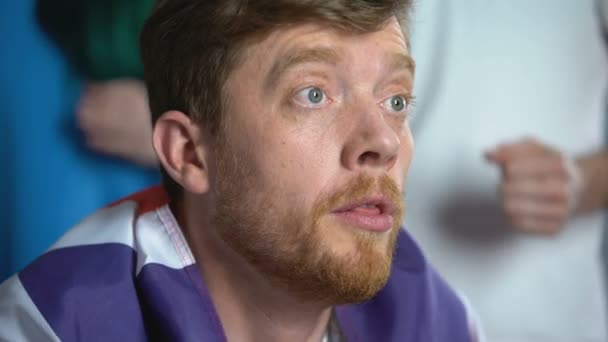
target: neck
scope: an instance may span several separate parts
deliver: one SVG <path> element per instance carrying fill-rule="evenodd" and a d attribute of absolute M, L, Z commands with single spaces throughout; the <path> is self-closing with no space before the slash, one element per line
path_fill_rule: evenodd
<path fill-rule="evenodd" d="M 326 330 L 331 314 L 331 307 L 322 303 L 306 302 L 289 294 L 284 288 L 275 286 L 265 277 L 254 269 L 248 262 L 226 244 L 218 235 L 209 220 L 210 215 L 200 214 L 200 205 L 195 208 L 186 208 L 176 215 L 191 247 L 201 273 L 209 290 L 212 299 L 223 326 L 228 341 L 320 341 Z M 189 217 L 187 213 L 197 213 Z"/>

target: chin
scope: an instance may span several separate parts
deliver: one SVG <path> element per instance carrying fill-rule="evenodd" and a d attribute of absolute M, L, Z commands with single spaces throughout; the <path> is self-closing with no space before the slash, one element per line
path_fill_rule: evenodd
<path fill-rule="evenodd" d="M 343 267 L 352 269 L 354 271 L 358 269 L 362 263 L 368 264 L 377 262 L 378 266 L 390 261 L 390 257 L 393 251 L 389 251 L 389 240 L 388 236 L 380 239 L 376 238 L 372 239 L 363 239 L 351 235 L 340 240 L 326 241 L 325 245 L 328 246 L 325 250 L 337 264 Z"/>
<path fill-rule="evenodd" d="M 358 228 L 342 224 L 340 224 L 335 234 L 327 234 L 332 236 L 327 236 L 326 239 L 327 242 L 337 254 L 356 254 L 363 245 L 368 249 L 371 248 L 379 253 L 386 254 L 392 234 L 392 230 L 384 232 L 373 232 L 362 230 Z"/>

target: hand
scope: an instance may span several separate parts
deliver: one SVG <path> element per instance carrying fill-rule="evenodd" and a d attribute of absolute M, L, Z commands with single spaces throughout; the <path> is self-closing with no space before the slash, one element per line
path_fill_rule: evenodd
<path fill-rule="evenodd" d="M 551 235 L 560 232 L 568 219 L 578 205 L 582 184 L 581 174 L 577 165 L 558 151 L 532 139 L 526 139 L 519 142 L 502 145 L 487 153 L 486 157 L 488 161 L 497 165 L 501 168 L 502 176 L 500 187 L 500 195 L 503 209 L 515 227 L 524 232 Z"/>
<path fill-rule="evenodd" d="M 152 127 L 149 109 L 147 101 L 147 93 L 143 82 L 136 80 L 121 79 L 104 82 L 92 82 L 88 84 L 77 108 L 77 118 L 79 126 L 84 133 L 87 145 L 93 149 L 99 152 L 123 158 L 142 165 L 151 166 L 157 165 L 157 160 L 152 144 Z"/>

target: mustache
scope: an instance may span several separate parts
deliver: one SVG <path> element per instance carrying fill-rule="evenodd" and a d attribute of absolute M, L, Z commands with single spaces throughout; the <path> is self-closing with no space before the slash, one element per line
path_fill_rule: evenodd
<path fill-rule="evenodd" d="M 377 177 L 373 177 L 365 174 L 361 174 L 356 177 L 352 178 L 338 189 L 320 198 L 314 206 L 314 213 L 313 218 L 318 219 L 323 215 L 335 209 L 350 203 L 363 200 L 369 197 L 379 195 L 386 197 L 394 208 L 394 217 L 401 217 L 404 210 L 404 206 L 399 188 L 394 180 L 387 175 Z"/>

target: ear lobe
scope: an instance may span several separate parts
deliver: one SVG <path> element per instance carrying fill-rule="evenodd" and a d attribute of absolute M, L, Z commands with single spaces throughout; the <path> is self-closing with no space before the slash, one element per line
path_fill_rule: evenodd
<path fill-rule="evenodd" d="M 185 191 L 199 194 L 206 193 L 209 189 L 209 176 L 207 158 L 208 146 L 205 145 L 202 129 L 185 114 L 177 111 L 170 111 L 163 114 L 156 122 L 153 131 L 153 145 L 159 160 L 166 172 L 178 183 L 183 187 Z"/>

